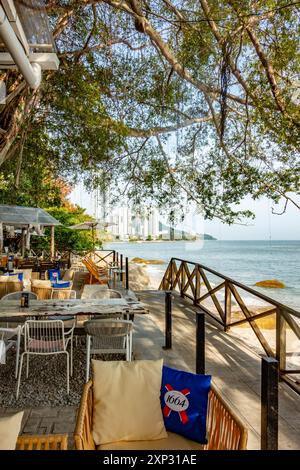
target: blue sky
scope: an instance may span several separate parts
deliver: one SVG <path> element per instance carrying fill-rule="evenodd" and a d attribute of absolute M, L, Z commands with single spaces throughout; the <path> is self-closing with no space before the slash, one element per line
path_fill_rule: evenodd
<path fill-rule="evenodd" d="M 245 226 L 235 224 L 231 226 L 223 224 L 218 220 L 209 221 L 205 221 L 201 223 L 204 232 L 212 235 L 218 239 L 227 240 L 270 240 L 300 240 L 300 210 L 291 204 L 288 205 L 287 212 L 281 216 L 271 214 L 273 203 L 264 198 L 254 202 L 249 196 L 243 202 L 240 206 L 241 209 L 248 209 L 252 211 L 256 214 L 255 220 L 249 222 L 249 225 Z M 70 197 L 71 201 L 85 208 L 87 213 L 92 214 L 94 209 L 90 196 L 83 188 L 81 184 L 75 188 Z M 275 208 L 279 212 L 283 209 L 284 203 Z M 300 197 L 296 200 L 300 205 Z"/>

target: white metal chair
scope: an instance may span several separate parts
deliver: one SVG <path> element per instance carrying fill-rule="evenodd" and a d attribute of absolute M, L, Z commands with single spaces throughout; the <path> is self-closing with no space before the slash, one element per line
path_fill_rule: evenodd
<path fill-rule="evenodd" d="M 61 288 L 63 289 L 56 288 L 58 289 L 52 289 L 51 295 L 51 299 L 57 299 L 61 300 L 68 299 L 76 299 L 76 291 L 71 289 L 67 289 Z"/>
<path fill-rule="evenodd" d="M 23 362 L 25 355 L 27 359 L 26 372 L 26 378 L 28 378 L 29 370 L 29 357 L 35 355 L 43 355 L 66 354 L 67 358 L 67 392 L 69 395 L 69 376 L 73 374 L 73 334 L 75 323 L 73 325 L 69 330 L 65 331 L 64 326 L 64 322 L 58 319 L 54 320 L 30 320 L 26 321 L 23 327 L 24 339 L 24 351 L 21 355 L 16 396 L 18 400 Z M 67 349 L 70 342 L 70 356 Z"/>
<path fill-rule="evenodd" d="M 93 298 L 98 299 L 105 299 L 118 298 L 122 298 L 122 294 L 119 292 L 115 290 L 107 288 L 103 288 L 105 289 L 100 289 L 96 291 L 93 295 Z"/>
<path fill-rule="evenodd" d="M 0 302 L 6 300 L 20 300 L 22 296 L 23 293 L 26 292 L 27 294 L 27 291 L 21 291 L 19 292 L 15 292 L 7 294 L 0 299 Z M 28 292 L 30 301 L 31 300 L 37 300 L 37 298 L 38 298 L 36 294 L 32 292 Z"/>
<path fill-rule="evenodd" d="M 10 301 L 16 301 L 16 304 L 20 303 L 21 298 L 23 293 L 27 292 L 29 296 L 29 300 L 37 300 L 38 298 L 36 294 L 32 292 L 25 290 L 26 291 L 14 292 L 10 293 L 5 295 L 5 296 L 0 299 L 0 303 L 7 300 Z M 6 322 L 5 328 L 15 328 L 15 324 L 12 320 L 11 322 Z M 27 317 L 27 319 L 30 319 L 30 317 Z M 1 322 L 1 318 L 0 316 L 0 320 Z M 1 328 L 1 323 L 0 326 Z"/>
<path fill-rule="evenodd" d="M 18 371 L 20 351 L 21 335 L 22 329 L 21 325 L 14 328 L 6 328 L 0 327 L 0 350 L 2 349 L 2 353 L 0 352 L 0 363 L 2 363 L 1 358 L 2 356 L 6 355 L 6 353 L 12 346 L 16 345 L 16 357 L 15 374 L 15 378 L 19 377 L 18 376 Z"/>
<path fill-rule="evenodd" d="M 90 367 L 90 358 L 91 354 L 126 354 L 126 361 L 131 361 L 132 355 L 132 338 L 133 322 L 126 320 L 102 319 L 98 320 L 90 320 L 84 323 L 84 328 L 87 334 L 86 339 L 86 383 L 89 379 Z"/>

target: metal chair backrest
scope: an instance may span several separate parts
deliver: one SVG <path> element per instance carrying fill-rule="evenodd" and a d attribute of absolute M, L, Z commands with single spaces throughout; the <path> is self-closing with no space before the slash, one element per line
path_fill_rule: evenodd
<path fill-rule="evenodd" d="M 84 328 L 87 334 L 93 337 L 98 338 L 111 337 L 109 338 L 123 337 L 127 336 L 131 332 L 133 328 L 133 324 L 131 321 L 125 320 L 103 319 L 98 320 L 90 320 L 84 323 Z"/>
<path fill-rule="evenodd" d="M 10 293 L 2 297 L 1 301 L 4 300 L 20 300 L 23 292 L 12 292 L 14 293 Z M 36 294 L 32 292 L 28 292 L 30 301 L 31 300 L 37 300 L 37 298 L 38 298 Z"/>
<path fill-rule="evenodd" d="M 131 354 L 132 331 L 133 325 L 131 321 L 110 319 L 104 319 L 102 320 L 90 320 L 84 323 L 85 330 L 91 341 L 91 348 L 89 353 L 102 353 L 106 352 L 115 353 L 126 353 L 127 357 L 127 360 L 130 360 Z"/>
<path fill-rule="evenodd" d="M 95 294 L 95 298 L 101 299 L 104 298 L 104 299 L 106 298 L 110 299 L 111 298 L 122 298 L 122 294 L 120 292 L 110 289 L 99 289 Z"/>
<path fill-rule="evenodd" d="M 76 291 L 74 290 L 62 288 L 63 289 L 56 288 L 58 289 L 53 289 L 51 293 L 51 299 L 58 299 L 62 300 L 67 299 L 76 299 Z"/>
<path fill-rule="evenodd" d="M 24 325 L 24 351 L 39 354 L 48 354 L 66 351 L 65 337 L 64 332 L 64 324 L 62 320 L 27 320 Z"/>

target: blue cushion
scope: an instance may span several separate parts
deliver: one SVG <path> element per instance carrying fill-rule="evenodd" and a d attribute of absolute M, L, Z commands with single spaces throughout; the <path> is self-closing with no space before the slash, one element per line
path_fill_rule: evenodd
<path fill-rule="evenodd" d="M 163 366 L 161 394 L 161 403 L 164 419 L 166 429 L 190 439 L 203 444 L 207 444 L 206 431 L 206 421 L 208 398 L 211 382 L 211 375 L 200 375 L 178 370 Z"/>
<path fill-rule="evenodd" d="M 60 270 L 58 269 L 49 269 L 48 272 L 48 276 L 50 281 L 56 281 L 61 279 Z"/>
<path fill-rule="evenodd" d="M 4 275 L 9 276 L 14 276 L 18 275 L 18 279 L 19 281 L 23 281 L 24 273 L 7 273 Z"/>
<path fill-rule="evenodd" d="M 68 281 L 66 282 L 60 282 L 58 283 L 52 282 L 52 287 L 55 288 L 69 288 L 70 286 L 70 282 Z"/>

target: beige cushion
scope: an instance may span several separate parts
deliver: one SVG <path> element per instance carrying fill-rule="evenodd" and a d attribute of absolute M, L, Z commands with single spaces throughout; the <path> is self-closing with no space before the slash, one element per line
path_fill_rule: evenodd
<path fill-rule="evenodd" d="M 105 444 L 110 442 L 148 440 L 162 439 L 167 437 L 162 414 L 160 400 L 160 393 L 163 359 L 159 360 L 143 360 L 130 362 L 120 361 L 100 361 L 92 360 L 93 370 L 93 438 L 96 445 Z"/>
<path fill-rule="evenodd" d="M 19 281 L 17 273 L 16 275 L 6 276 L 2 275 L 1 277 L 0 275 L 0 282 L 22 282 L 20 281 Z"/>
<path fill-rule="evenodd" d="M 23 273 L 23 280 L 25 281 L 29 281 L 31 280 L 32 270 L 33 269 L 16 269 L 15 268 L 14 273 Z"/>
<path fill-rule="evenodd" d="M 97 450 L 203 450 L 204 445 L 197 443 L 199 442 L 192 441 L 180 435 L 168 431 L 168 437 L 164 439 L 155 440 L 149 441 L 134 441 L 128 442 L 122 441 L 101 445 L 97 447 Z"/>
<path fill-rule="evenodd" d="M 39 280 L 33 279 L 32 282 L 32 286 L 34 287 L 51 288 L 52 286 L 51 281 L 49 280 Z"/>
<path fill-rule="evenodd" d="M 21 424 L 24 412 L 23 411 L 13 415 L 5 417 L 0 418 L 0 450 L 15 450 L 17 439 L 21 429 Z"/>
<path fill-rule="evenodd" d="M 65 281 L 72 281 L 74 277 L 74 270 L 70 269 L 67 269 L 63 276 L 62 280 Z"/>

